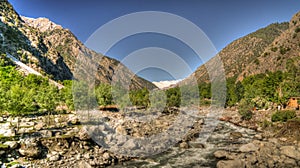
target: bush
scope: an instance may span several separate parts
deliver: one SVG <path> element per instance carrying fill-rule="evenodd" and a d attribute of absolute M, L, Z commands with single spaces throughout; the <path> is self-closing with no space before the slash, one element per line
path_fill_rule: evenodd
<path fill-rule="evenodd" d="M 271 118 L 272 122 L 278 122 L 276 121 L 286 122 L 288 120 L 296 117 L 296 112 L 292 110 L 280 110 L 282 111 L 278 111 L 273 114 Z"/>
<path fill-rule="evenodd" d="M 252 102 L 250 100 L 242 99 L 239 104 L 238 109 L 239 114 L 241 115 L 241 119 L 244 120 L 250 120 L 252 118 L 253 114 L 251 110 L 254 107 Z"/>

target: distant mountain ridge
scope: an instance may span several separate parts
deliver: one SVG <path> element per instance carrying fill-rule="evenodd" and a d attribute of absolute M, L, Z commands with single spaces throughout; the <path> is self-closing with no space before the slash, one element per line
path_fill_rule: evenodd
<path fill-rule="evenodd" d="M 278 39 L 282 38 L 282 43 L 287 43 L 289 39 L 283 39 L 282 36 L 287 37 L 286 33 L 291 32 L 295 25 L 291 25 L 291 23 L 285 22 L 283 23 L 275 23 L 247 35 L 234 41 L 221 50 L 217 55 L 222 61 L 225 72 L 225 77 L 228 78 L 235 77 L 240 80 L 241 80 L 245 77 L 253 74 L 264 73 L 267 71 L 283 70 L 283 68 L 279 68 L 279 66 L 267 66 L 263 64 L 257 64 L 257 61 L 267 63 L 269 59 L 266 56 L 264 61 L 260 60 L 265 53 L 268 48 L 276 43 L 279 45 Z M 190 84 L 192 80 L 192 77 L 195 77 L 199 83 L 206 82 L 210 82 L 209 75 L 207 71 L 206 67 L 214 67 L 214 66 L 218 60 L 215 56 L 206 63 L 199 67 L 193 74 L 182 81 L 179 84 L 183 85 Z M 299 51 L 298 47 L 295 46 L 292 48 Z M 210 73 L 218 73 L 215 69 Z M 300 34 L 296 37 L 299 38 Z M 290 52 L 293 50 L 290 48 Z M 296 38 L 293 39 L 296 40 Z"/>
<path fill-rule="evenodd" d="M 133 89 L 140 89 L 145 87 L 150 89 L 157 88 L 154 84 L 134 75 L 123 65 L 117 60 L 104 56 L 89 49 L 82 44 L 73 34 L 70 30 L 62 28 L 63 27 L 52 22 L 46 18 L 33 19 L 19 16 L 10 3 L 6 0 L 1 0 L 0 3 L 0 32 L 3 38 L 1 39 L 0 43 L 4 44 L 0 49 L 1 53 L 5 53 L 8 52 L 30 67 L 54 80 L 63 80 L 72 79 L 76 70 L 76 63 L 78 59 L 84 59 L 79 61 L 85 62 L 85 66 L 89 66 L 91 64 L 95 64 L 97 67 L 97 71 L 95 77 L 95 83 L 111 83 L 114 73 L 118 67 L 126 69 L 123 74 L 120 75 L 121 79 L 119 80 L 127 80 L 128 77 L 133 76 L 130 87 Z M 101 58 L 98 63 L 93 62 L 92 58 Z"/>
<path fill-rule="evenodd" d="M 289 23 L 289 27 L 273 40 L 271 44 L 268 45 L 260 55 L 246 66 L 241 74 L 239 74 L 238 79 L 241 80 L 245 77 L 251 75 L 269 72 L 274 72 L 279 70 L 282 71 L 286 71 L 290 68 L 294 66 L 300 67 L 300 12 L 297 12 L 292 18 Z"/>

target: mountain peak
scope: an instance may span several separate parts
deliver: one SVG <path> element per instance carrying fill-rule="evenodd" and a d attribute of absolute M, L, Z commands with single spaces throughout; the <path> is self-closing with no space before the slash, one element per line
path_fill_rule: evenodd
<path fill-rule="evenodd" d="M 51 21 L 47 18 L 42 17 L 34 19 L 35 18 L 31 18 L 22 16 L 23 17 L 21 17 L 24 22 L 30 26 L 38 29 L 42 32 L 44 32 L 50 30 L 59 29 L 63 29 L 63 27 Z"/>

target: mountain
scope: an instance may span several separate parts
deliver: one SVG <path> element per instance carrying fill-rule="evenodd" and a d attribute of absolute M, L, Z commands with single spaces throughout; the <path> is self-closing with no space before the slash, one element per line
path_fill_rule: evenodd
<path fill-rule="evenodd" d="M 124 81 L 131 79 L 130 89 L 136 89 L 145 88 L 152 89 L 157 87 L 153 84 L 137 76 L 136 76 L 117 60 L 104 56 L 89 49 L 82 44 L 74 35 L 70 30 L 62 28 L 63 27 L 52 22 L 46 18 L 33 19 L 19 16 L 10 3 L 6 0 L 0 0 L 0 30 L 1 34 L 0 43 L 4 44 L 0 48 L 0 53 L 9 53 L 17 58 L 25 64 L 51 79 L 58 81 L 61 80 L 68 80 L 74 78 L 81 78 L 76 76 L 80 70 L 76 69 L 79 67 L 94 67 L 98 71 L 94 74 L 87 72 L 83 75 L 94 75 L 96 83 L 111 83 L 113 76 L 116 71 L 120 71 L 119 80 Z M 97 58 L 96 62 L 91 58 Z M 78 65 L 78 63 L 82 63 L 82 65 Z M 116 68 L 122 69 L 121 71 Z"/>
<path fill-rule="evenodd" d="M 191 79 L 194 77 L 197 79 L 198 83 L 205 82 L 209 82 L 209 78 L 208 73 L 206 67 L 212 68 L 211 72 L 215 75 L 219 73 L 213 67 L 218 63 L 215 61 L 218 61 L 217 56 L 221 59 L 225 72 L 226 78 L 235 77 L 242 73 L 250 63 L 255 61 L 275 39 L 288 29 L 289 26 L 288 23 L 275 23 L 263 28 L 258 30 L 234 41 L 228 45 L 223 49 L 214 57 L 206 63 L 198 68 L 193 74 L 181 82 L 179 84 L 187 84 L 191 83 Z"/>
<path fill-rule="evenodd" d="M 282 33 L 272 41 L 272 43 L 267 46 L 264 50 L 264 52 L 260 54 L 257 58 L 249 63 L 246 67 L 240 75 L 239 73 L 238 79 L 241 80 L 246 76 L 263 73 L 270 72 L 274 72 L 279 70 L 282 71 L 286 71 L 290 70 L 294 67 L 300 67 L 300 12 L 299 12 L 293 16 L 289 23 L 289 27 Z"/>
<path fill-rule="evenodd" d="M 155 84 L 158 88 L 163 89 L 165 89 L 172 86 L 173 85 L 174 85 L 181 81 L 182 80 L 172 80 L 170 81 L 165 81 L 153 82 L 153 84 Z"/>

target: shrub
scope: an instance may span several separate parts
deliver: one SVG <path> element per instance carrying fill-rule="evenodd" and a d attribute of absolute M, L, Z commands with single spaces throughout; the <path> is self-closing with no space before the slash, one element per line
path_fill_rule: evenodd
<path fill-rule="evenodd" d="M 272 122 L 278 122 L 276 121 L 286 122 L 288 120 L 296 117 L 296 112 L 293 110 L 280 110 L 282 111 L 278 111 L 273 114 L 271 118 Z"/>
<path fill-rule="evenodd" d="M 271 51 L 275 52 L 279 49 L 277 47 L 273 47 L 272 49 L 271 47 Z"/>
<path fill-rule="evenodd" d="M 296 33 L 300 32 L 300 27 L 298 27 L 295 29 L 295 33 Z"/>
<path fill-rule="evenodd" d="M 268 121 L 269 120 L 265 120 L 261 123 L 261 127 L 265 128 L 270 127 L 272 126 L 272 122 Z"/>
<path fill-rule="evenodd" d="M 241 115 L 241 119 L 244 120 L 250 120 L 252 118 L 253 114 L 251 110 L 253 108 L 253 104 L 252 102 L 248 100 L 242 99 L 239 104 L 238 109 L 239 114 Z"/>

